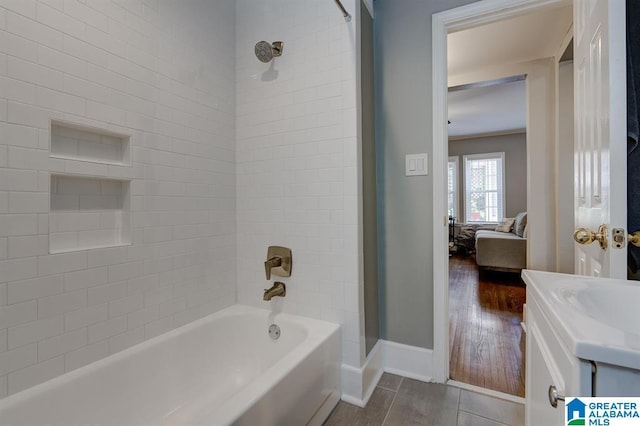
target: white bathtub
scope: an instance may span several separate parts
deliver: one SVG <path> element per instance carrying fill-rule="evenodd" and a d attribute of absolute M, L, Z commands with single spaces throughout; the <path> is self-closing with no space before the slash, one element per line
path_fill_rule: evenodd
<path fill-rule="evenodd" d="M 321 424 L 340 398 L 340 337 L 338 325 L 285 314 L 273 314 L 269 311 L 236 305 L 158 337 L 0 401 L 0 425 L 229 425 L 290 425 Z M 280 339 L 272 340 L 268 334 L 268 326 L 275 322 L 281 329 Z"/>

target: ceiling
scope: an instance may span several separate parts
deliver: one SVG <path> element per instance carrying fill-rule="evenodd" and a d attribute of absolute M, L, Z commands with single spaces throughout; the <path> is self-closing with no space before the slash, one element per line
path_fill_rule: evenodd
<path fill-rule="evenodd" d="M 448 117 L 451 122 L 448 127 L 450 138 L 458 138 L 464 136 L 497 133 L 495 132 L 507 133 L 523 131 L 526 127 L 526 89 L 524 80 L 483 87 L 466 89 L 449 93 L 448 99 L 449 105 L 449 113 Z"/>
<path fill-rule="evenodd" d="M 464 80 L 464 76 L 480 70 L 494 68 L 502 64 L 514 64 L 554 56 L 570 28 L 572 20 L 572 6 L 566 6 L 558 8 L 532 13 L 459 32 L 448 34 L 448 72 L 450 81 Z M 524 81 L 457 91 L 449 94 L 449 132 L 451 138 L 490 133 L 509 132 L 526 127 L 526 93 Z"/>

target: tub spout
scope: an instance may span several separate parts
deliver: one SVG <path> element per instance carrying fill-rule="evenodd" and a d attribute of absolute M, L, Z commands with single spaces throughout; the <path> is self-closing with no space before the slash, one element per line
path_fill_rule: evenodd
<path fill-rule="evenodd" d="M 271 288 L 267 289 L 264 290 L 263 300 L 268 301 L 272 299 L 273 297 L 277 296 L 284 297 L 286 294 L 286 288 L 284 283 L 280 282 L 275 282 L 273 286 Z"/>
<path fill-rule="evenodd" d="M 265 268 L 266 279 L 270 281 L 271 275 L 271 269 L 273 268 L 280 267 L 282 264 L 282 257 L 278 256 L 275 256 L 268 259 L 268 260 L 264 262 Z"/>

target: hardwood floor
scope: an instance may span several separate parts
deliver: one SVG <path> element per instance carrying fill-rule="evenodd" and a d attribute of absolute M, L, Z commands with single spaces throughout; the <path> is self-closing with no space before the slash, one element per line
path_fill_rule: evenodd
<path fill-rule="evenodd" d="M 522 320 L 526 289 L 518 274 L 486 271 L 480 273 L 473 256 L 459 256 L 455 255 L 449 258 L 450 279 L 449 285 L 450 345 L 450 377 L 458 381 L 518 396 L 524 396 L 524 353 L 525 336 L 520 324 Z"/>

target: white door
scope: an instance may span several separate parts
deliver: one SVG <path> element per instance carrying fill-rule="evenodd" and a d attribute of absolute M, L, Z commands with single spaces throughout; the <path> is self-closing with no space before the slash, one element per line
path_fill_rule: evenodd
<path fill-rule="evenodd" d="M 609 277 L 626 279 L 627 269 L 626 232 L 617 231 L 624 238 L 621 244 L 612 240 L 613 230 L 624 230 L 626 225 L 626 69 L 625 2 L 621 0 L 574 0 L 574 70 L 575 92 L 575 208 L 576 228 L 585 228 L 594 232 L 588 236 L 585 232 L 576 235 L 576 241 L 582 238 L 583 244 L 576 244 L 576 274 Z M 604 224 L 602 235 L 597 232 Z"/>

